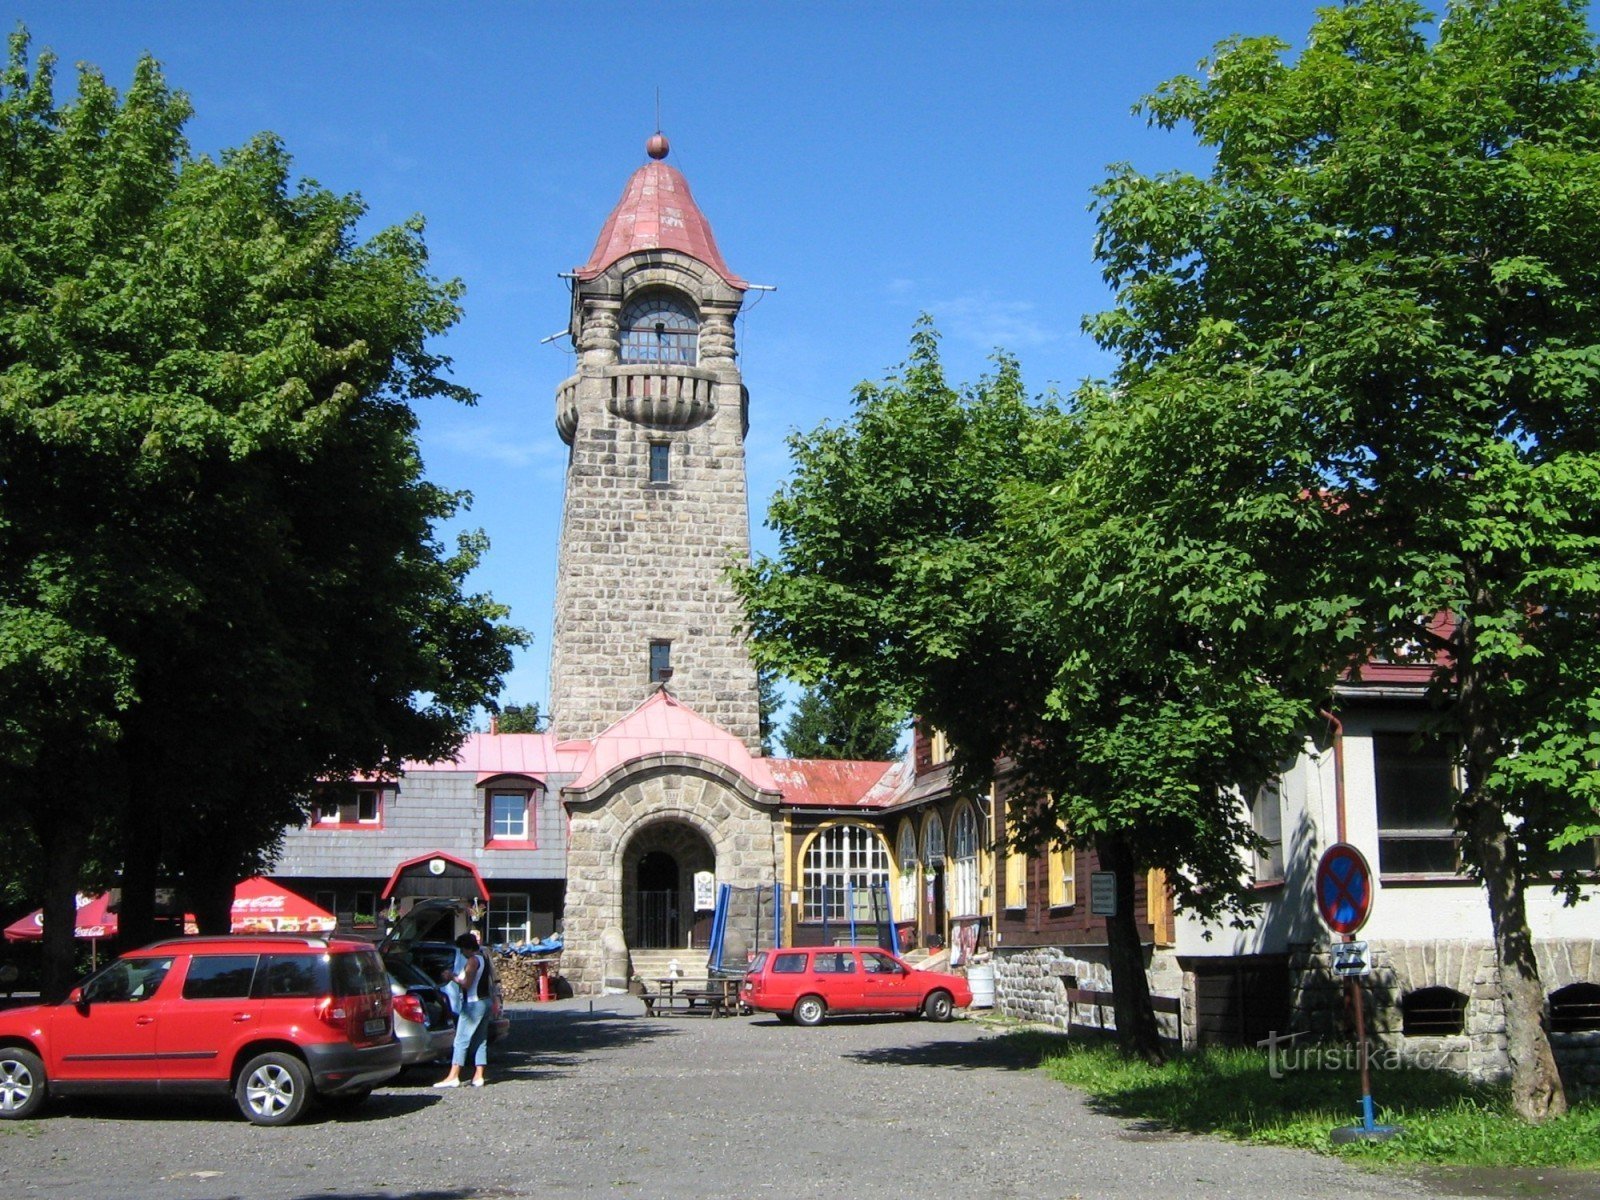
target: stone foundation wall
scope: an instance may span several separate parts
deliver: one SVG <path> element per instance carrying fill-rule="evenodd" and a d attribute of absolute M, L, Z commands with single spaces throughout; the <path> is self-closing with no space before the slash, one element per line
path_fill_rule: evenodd
<path fill-rule="evenodd" d="M 1441 940 L 1370 942 L 1373 971 L 1364 981 L 1367 1030 L 1377 1045 L 1408 1063 L 1449 1070 L 1486 1082 L 1503 1080 L 1508 1074 L 1505 1016 L 1496 989 L 1494 947 L 1489 941 Z M 1325 1040 L 1354 1040 L 1345 1009 L 1343 981 L 1333 974 L 1327 945 L 1295 947 L 1290 958 L 1293 1028 Z M 1402 998 L 1410 992 L 1427 987 L 1447 987 L 1467 997 L 1462 1034 L 1454 1036 L 1405 1036 L 1402 1032 Z M 1600 943 L 1600 939 L 1536 942 L 1535 954 L 1546 995 L 1574 982 L 1600 982 Z M 1552 1034 L 1552 1047 L 1569 1087 L 1600 1088 L 1600 1033 Z"/>
<path fill-rule="evenodd" d="M 1062 1029 L 1115 1029 L 1114 1014 L 1110 1006 L 1068 1005 L 1064 977 L 1073 976 L 1080 989 L 1111 992 L 1111 973 L 1106 951 L 1101 947 L 1048 946 L 1010 949 L 997 948 L 993 958 L 995 973 L 995 1011 L 1003 1016 Z M 1147 952 L 1147 975 L 1153 995 L 1178 996 L 1183 986 L 1182 973 L 1170 951 Z M 1181 1036 L 1177 1018 L 1171 1014 L 1157 1013 L 1162 1035 L 1175 1039 Z"/>

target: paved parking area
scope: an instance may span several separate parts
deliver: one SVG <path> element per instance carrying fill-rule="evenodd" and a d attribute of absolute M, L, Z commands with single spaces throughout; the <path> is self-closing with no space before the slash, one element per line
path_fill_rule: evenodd
<path fill-rule="evenodd" d="M 993 1029 L 973 1020 L 936 1025 L 899 1018 L 842 1020 L 807 1030 L 765 1017 L 648 1017 L 631 997 L 607 997 L 519 1009 L 510 1038 L 496 1048 L 486 1089 L 433 1090 L 439 1071 L 414 1072 L 378 1092 L 356 1113 L 273 1130 L 248 1126 L 228 1104 L 84 1103 L 58 1106 L 43 1120 L 0 1125 L 0 1195 L 15 1197 L 201 1198 L 458 1200 L 535 1197 L 885 1197 L 1177 1200 L 1520 1195 L 1522 1182 L 1443 1181 L 1364 1173 L 1329 1158 L 1170 1134 L 1096 1113 L 1081 1097 L 1007 1056 Z M 1581 1196 L 1551 1178 L 1535 1194 Z"/>

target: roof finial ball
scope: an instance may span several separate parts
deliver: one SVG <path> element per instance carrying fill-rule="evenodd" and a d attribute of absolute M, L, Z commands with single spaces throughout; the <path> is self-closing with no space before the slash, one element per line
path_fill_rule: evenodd
<path fill-rule="evenodd" d="M 669 154 L 670 146 L 667 138 L 658 130 L 647 140 L 646 147 L 647 153 L 652 160 L 662 160 Z"/>

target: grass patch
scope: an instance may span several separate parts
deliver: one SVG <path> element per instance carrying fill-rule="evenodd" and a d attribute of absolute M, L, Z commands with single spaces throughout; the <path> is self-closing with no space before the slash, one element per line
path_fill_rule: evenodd
<path fill-rule="evenodd" d="M 1360 1123 L 1359 1072 L 1339 1065 L 1343 1057 L 1335 1047 L 1306 1051 L 1275 1079 L 1263 1050 L 1217 1049 L 1182 1055 L 1162 1069 L 1123 1059 L 1114 1046 L 1076 1041 L 1048 1033 L 1025 1031 L 1004 1035 L 1039 1053 L 1041 1068 L 1061 1082 L 1089 1093 L 1099 1109 L 1115 1116 L 1153 1122 L 1170 1129 L 1339 1154 L 1363 1161 L 1463 1166 L 1600 1168 L 1600 1102 L 1577 1103 L 1566 1117 L 1533 1127 L 1511 1117 L 1505 1089 L 1474 1084 L 1447 1073 L 1410 1068 L 1373 1071 L 1373 1093 L 1379 1122 L 1404 1126 L 1405 1134 L 1388 1142 L 1333 1148 L 1328 1137 L 1333 1127 Z"/>

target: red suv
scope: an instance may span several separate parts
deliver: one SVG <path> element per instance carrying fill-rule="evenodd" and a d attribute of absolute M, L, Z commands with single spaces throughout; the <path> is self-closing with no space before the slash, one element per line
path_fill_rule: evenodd
<path fill-rule="evenodd" d="M 917 969 L 886 951 L 873 947 L 825 947 L 769 949 L 756 955 L 743 982 L 740 997 L 748 1008 L 772 1012 L 806 1026 L 818 1025 L 827 1013 L 919 1013 L 935 1021 L 950 1021 L 955 1007 L 969 1007 L 973 996 L 966 980 L 960 976 Z"/>
<path fill-rule="evenodd" d="M 263 1126 L 294 1122 L 314 1097 L 333 1104 L 355 1104 L 400 1070 L 402 1050 L 393 1035 L 390 981 L 375 947 L 361 941 L 289 935 L 246 935 L 174 939 L 155 943 L 121 957 L 74 989 L 64 1003 L 0 1011 L 0 1119 L 33 1117 L 48 1098 L 95 1094 L 232 1095 L 246 1119 Z"/>

